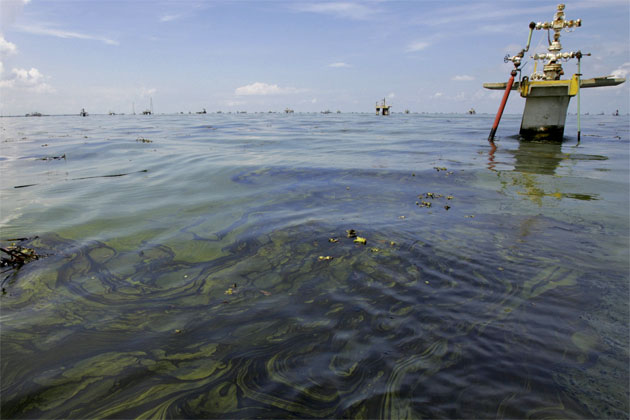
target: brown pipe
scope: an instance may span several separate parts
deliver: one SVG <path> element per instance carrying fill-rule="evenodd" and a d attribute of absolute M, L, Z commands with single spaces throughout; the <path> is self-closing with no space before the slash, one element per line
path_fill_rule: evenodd
<path fill-rule="evenodd" d="M 512 70 L 510 79 L 509 79 L 498 111 L 492 128 L 489 136 L 487 140 L 491 142 L 493 141 L 501 118 L 509 95 L 511 89 L 514 81 L 514 79 L 517 74 L 517 70 Z"/>

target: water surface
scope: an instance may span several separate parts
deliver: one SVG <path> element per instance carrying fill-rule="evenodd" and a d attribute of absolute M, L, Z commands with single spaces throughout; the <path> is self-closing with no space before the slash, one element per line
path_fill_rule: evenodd
<path fill-rule="evenodd" d="M 0 238 L 4 247 L 16 238 L 43 257 L 16 270 L 2 268 L 1 327 L 1 410 L 4 418 L 250 418 L 490 418 L 626 418 L 629 414 L 629 134 L 627 117 L 582 116 L 582 142 L 575 141 L 575 116 L 569 116 L 563 144 L 525 143 L 510 135 L 518 131 L 520 116 L 504 116 L 494 151 L 486 141 L 493 116 L 396 114 L 386 117 L 363 114 L 210 114 L 184 115 L 5 118 L 0 119 Z M 355 243 L 346 231 L 352 230 L 367 243 Z"/>

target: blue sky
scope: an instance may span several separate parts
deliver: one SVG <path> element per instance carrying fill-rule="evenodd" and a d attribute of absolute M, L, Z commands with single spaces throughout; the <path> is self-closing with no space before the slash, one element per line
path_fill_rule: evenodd
<path fill-rule="evenodd" d="M 148 107 L 151 98 L 157 113 L 200 111 L 281 111 L 286 107 L 305 112 L 329 110 L 372 112 L 376 101 L 385 97 L 397 112 L 464 112 L 473 107 L 479 112 L 496 113 L 502 92 L 484 90 L 481 84 L 508 80 L 511 64 L 502 63 L 505 53 L 515 54 L 526 44 L 529 21 L 551 21 L 558 1 L 474 1 L 470 0 L 362 1 L 247 1 L 49 0 L 0 0 L 0 113 L 17 115 L 37 111 L 48 114 L 77 113 L 82 107 L 93 113 L 131 113 L 134 102 L 136 113 Z M 562 34 L 563 51 L 591 52 L 593 56 L 582 59 L 583 77 L 630 75 L 630 4 L 629 0 L 566 1 L 566 19 L 583 19 L 582 27 Z M 620 86 L 583 90 L 582 112 L 629 112 L 630 82 Z M 535 31 L 530 53 L 546 51 L 547 32 Z M 521 113 L 525 101 L 513 94 L 505 112 Z M 568 76 L 576 71 L 576 63 L 574 59 L 563 65 Z M 534 61 L 528 58 L 523 74 L 531 74 Z M 577 111 L 573 99 L 569 112 Z"/>

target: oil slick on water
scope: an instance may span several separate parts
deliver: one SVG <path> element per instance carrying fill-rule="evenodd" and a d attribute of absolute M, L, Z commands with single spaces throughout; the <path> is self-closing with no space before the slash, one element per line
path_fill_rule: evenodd
<path fill-rule="evenodd" d="M 44 257 L 3 274 L 2 319 L 2 415 L 8 418 L 61 417 L 77 418 L 196 417 L 404 418 L 475 417 L 622 417 L 628 414 L 627 320 L 628 316 L 627 217 L 628 127 L 592 120 L 591 132 L 603 137 L 580 145 L 528 145 L 506 137 L 492 155 L 484 141 L 490 116 L 445 116 L 391 115 L 387 121 L 365 115 L 177 116 L 176 117 L 50 120 L 37 127 L 8 119 L 3 130 L 2 238 L 29 236 L 21 245 Z M 68 156 L 63 160 L 25 160 L 44 142 L 50 154 Z M 508 116 L 503 124 L 516 126 L 520 119 Z M 29 188 L 13 189 L 19 184 L 37 184 Z M 150 146 L 137 140 L 150 137 Z"/>

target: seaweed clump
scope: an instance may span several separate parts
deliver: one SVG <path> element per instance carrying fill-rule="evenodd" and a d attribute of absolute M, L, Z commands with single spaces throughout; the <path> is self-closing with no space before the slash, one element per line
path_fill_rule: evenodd
<path fill-rule="evenodd" d="M 0 269 L 2 269 L 2 275 L 9 271 L 16 271 L 26 264 L 40 258 L 40 255 L 33 249 L 22 245 L 18 243 L 38 238 L 36 237 L 32 238 L 19 238 L 6 240 L 6 242 L 10 242 L 12 245 L 4 246 L 0 246 Z M 2 294 L 7 293 L 4 287 L 2 289 Z M 2 280 L 3 287 L 4 286 L 4 282 L 10 275 Z"/>

